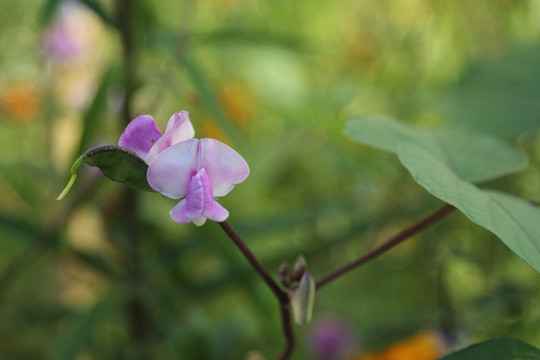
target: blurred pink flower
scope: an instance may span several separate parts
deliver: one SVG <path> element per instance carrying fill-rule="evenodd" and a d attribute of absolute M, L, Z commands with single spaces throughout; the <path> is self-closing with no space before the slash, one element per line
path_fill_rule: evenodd
<path fill-rule="evenodd" d="M 316 359 L 335 360 L 344 359 L 347 354 L 351 353 L 355 346 L 353 333 L 350 329 L 343 321 L 336 317 L 330 317 L 328 318 L 318 320 L 313 326 L 308 336 L 310 348 Z"/>
<path fill-rule="evenodd" d="M 72 1 L 67 1 L 60 4 L 54 18 L 44 32 L 42 39 L 42 48 L 46 56 L 52 60 L 62 62 L 68 62 L 82 57 L 92 51 L 92 38 L 89 33 L 92 29 L 88 28 L 88 22 L 86 18 L 88 11 L 81 5 Z"/>
<path fill-rule="evenodd" d="M 72 34 L 70 34 L 68 26 L 66 24 L 58 22 L 49 27 L 43 37 L 43 50 L 48 57 L 54 60 L 59 61 L 70 60 L 77 57 L 80 52 L 80 45 L 77 40 Z"/>

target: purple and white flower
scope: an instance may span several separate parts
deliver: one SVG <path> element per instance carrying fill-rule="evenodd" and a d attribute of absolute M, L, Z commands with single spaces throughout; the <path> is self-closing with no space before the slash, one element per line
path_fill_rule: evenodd
<path fill-rule="evenodd" d="M 147 175 L 148 182 L 153 189 L 172 199 L 182 199 L 171 211 L 170 215 L 176 223 L 187 223 L 192 221 L 199 226 L 205 223 L 206 219 L 221 222 L 228 218 L 229 212 L 213 198 L 227 195 L 235 185 L 245 180 L 249 174 L 249 167 L 243 158 L 234 150 L 228 146 L 214 139 L 193 139 L 194 131 L 186 111 L 172 115 L 163 135 L 152 117 L 147 115 L 139 116 L 130 123 L 120 138 L 119 146 L 125 147 L 135 152 L 149 164 Z"/>

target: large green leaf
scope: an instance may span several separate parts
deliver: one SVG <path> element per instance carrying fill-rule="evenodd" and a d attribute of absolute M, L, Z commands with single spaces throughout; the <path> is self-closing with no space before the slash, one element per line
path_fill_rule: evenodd
<path fill-rule="evenodd" d="M 71 179 L 66 187 L 60 195 L 57 200 L 61 200 L 67 193 L 75 181 L 78 168 L 83 164 L 98 167 L 103 173 L 107 177 L 112 180 L 126 185 L 138 190 L 147 191 L 154 191 L 148 183 L 146 175 L 148 168 L 148 164 L 134 152 L 126 148 L 112 145 L 108 145 L 91 149 L 78 158 L 73 165 L 71 169 Z"/>
<path fill-rule="evenodd" d="M 540 351 L 534 347 L 526 343 L 510 338 L 498 338 L 479 343 L 445 357 L 439 360 L 540 360 Z"/>
<path fill-rule="evenodd" d="M 357 142 L 375 147 L 384 151 L 395 153 L 399 144 L 405 142 L 411 142 L 423 148 L 436 156 L 454 171 L 461 179 L 473 182 L 482 182 L 490 180 L 525 169 L 527 160 L 525 156 L 505 143 L 491 136 L 476 134 L 459 130 L 425 130 L 416 128 L 386 117 L 359 116 L 347 120 L 346 135 Z"/>
<path fill-rule="evenodd" d="M 537 47 L 525 50 L 519 49 L 495 59 L 478 63 L 474 65 L 465 72 L 462 78 L 451 91 L 443 95 L 441 103 L 442 110 L 455 122 L 484 132 L 507 136 L 514 136 L 531 129 L 540 129 L 540 102 L 537 97 L 540 89 L 540 47 Z"/>
<path fill-rule="evenodd" d="M 540 209 L 523 200 L 510 195 L 492 191 L 483 191 L 472 184 L 462 180 L 444 163 L 420 146 L 408 143 L 402 143 L 398 148 L 398 154 L 401 161 L 416 181 L 432 194 L 442 200 L 453 205 L 466 215 L 470 220 L 494 233 L 512 250 L 540 273 Z"/>

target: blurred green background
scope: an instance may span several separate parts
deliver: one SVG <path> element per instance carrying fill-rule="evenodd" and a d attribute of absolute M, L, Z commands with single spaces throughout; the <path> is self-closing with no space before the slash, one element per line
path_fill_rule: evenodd
<path fill-rule="evenodd" d="M 220 202 L 232 213 L 228 220 L 272 273 L 283 261 L 291 264 L 302 253 L 315 280 L 362 254 L 441 205 L 416 184 L 394 156 L 355 144 L 343 135 L 344 119 L 357 114 L 386 114 L 422 127 L 463 127 L 498 135 L 528 155 L 531 164 L 527 171 L 486 184 L 527 199 L 540 200 L 540 1 L 536 0 L 336 0 L 276 0 L 136 1 L 128 2 L 99 0 L 69 1 L 6 0 L 0 3 L 0 359 L 274 359 L 284 345 L 277 302 L 215 222 L 199 227 L 175 224 L 167 214 L 176 202 L 152 193 L 138 193 L 128 212 L 130 194 L 120 185 L 102 178 L 94 168 L 84 168 L 73 191 L 60 203 L 54 201 L 67 181 L 71 163 L 81 152 L 101 144 L 116 144 L 125 124 L 121 112 L 127 98 L 132 116 L 151 114 L 163 130 L 172 113 L 187 109 L 198 137 L 214 137 L 234 147 L 251 166 L 251 176 Z M 449 342 L 432 359 L 460 345 L 506 335 L 540 346 L 540 276 L 493 236 L 456 213 L 371 263 L 326 286 L 317 296 L 312 325 L 295 327 L 298 343 L 293 359 L 316 359 L 313 333 L 330 321 L 341 325 L 348 331 L 347 358 L 357 360 L 417 334 L 436 334 Z M 120 31 L 118 19 L 128 19 L 129 31 Z M 421 359 L 408 354 L 376 359 Z M 132 47 L 125 57 L 126 33 Z"/>

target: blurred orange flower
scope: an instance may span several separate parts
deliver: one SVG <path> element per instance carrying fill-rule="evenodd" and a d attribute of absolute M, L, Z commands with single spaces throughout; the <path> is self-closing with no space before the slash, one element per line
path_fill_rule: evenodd
<path fill-rule="evenodd" d="M 225 143 L 229 143 L 227 137 L 215 120 L 209 117 L 205 117 L 203 122 L 202 129 L 201 128 L 202 137 L 207 138 L 212 138 L 220 141 Z"/>
<path fill-rule="evenodd" d="M 354 357 L 353 360 L 435 360 L 440 358 L 445 352 L 444 342 L 440 334 L 435 331 L 425 331 L 412 336 L 401 341 L 393 344 L 379 352 L 374 354 L 370 354 L 358 357 Z"/>
<path fill-rule="evenodd" d="M 254 97 L 249 86 L 243 83 L 235 82 L 224 84 L 220 89 L 218 96 L 223 108 L 227 115 L 233 122 L 241 125 L 247 123 L 252 117 L 252 111 L 250 105 L 254 103 Z"/>
<path fill-rule="evenodd" d="M 35 83 L 28 81 L 16 83 L 8 87 L 2 94 L 0 98 L 0 107 L 6 114 L 14 119 L 19 123 L 23 123 L 28 121 L 35 117 L 41 108 L 42 100 L 42 92 Z"/>

